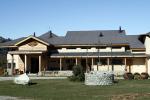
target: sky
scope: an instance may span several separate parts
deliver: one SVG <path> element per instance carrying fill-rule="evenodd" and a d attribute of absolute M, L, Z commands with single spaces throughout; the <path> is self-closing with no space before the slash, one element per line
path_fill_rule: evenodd
<path fill-rule="evenodd" d="M 39 36 L 46 32 L 51 30 L 54 33 L 60 36 L 64 36 L 65 35 L 67 31 L 93 30 L 118 30 L 120 25 L 124 31 L 125 29 L 127 34 L 132 35 L 142 34 L 146 33 L 150 31 L 150 0 L 0 0 L 0 36 L 2 36 L 6 38 L 17 39 L 15 38 L 25 37 L 31 35 L 35 32 L 37 37 L 38 36 Z"/>

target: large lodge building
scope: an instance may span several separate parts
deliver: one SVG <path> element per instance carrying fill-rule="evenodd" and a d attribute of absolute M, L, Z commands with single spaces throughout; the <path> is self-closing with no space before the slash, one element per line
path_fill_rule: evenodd
<path fill-rule="evenodd" d="M 133 73 L 137 72 L 139 73 L 146 72 L 150 74 L 150 45 L 149 47 L 150 39 L 150 33 L 139 35 L 126 35 L 126 32 L 120 28 L 119 30 L 106 30 L 84 31 L 68 31 L 65 36 L 58 36 L 50 31 L 40 36 L 35 36 L 35 34 L 30 36 L 21 38 L 8 42 L 0 44 L 0 48 L 11 48 L 7 55 L 7 70 L 10 76 L 16 72 L 23 73 L 27 71 L 31 74 L 42 75 L 68 76 L 72 74 L 72 69 L 74 65 L 82 65 L 85 72 L 92 71 L 114 71 L 115 75 L 121 75 L 126 72 L 130 72 Z"/>

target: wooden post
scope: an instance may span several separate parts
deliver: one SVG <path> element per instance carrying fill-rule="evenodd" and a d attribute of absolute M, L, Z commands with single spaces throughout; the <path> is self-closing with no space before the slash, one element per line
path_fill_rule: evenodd
<path fill-rule="evenodd" d="M 76 65 L 78 65 L 78 59 L 76 57 Z"/>
<path fill-rule="evenodd" d="M 60 72 L 62 69 L 62 58 L 60 58 Z"/>
<path fill-rule="evenodd" d="M 94 64 L 93 57 L 92 59 L 92 63 L 91 70 L 94 70 L 93 66 Z"/>
<path fill-rule="evenodd" d="M 38 75 L 41 75 L 41 55 L 39 55 L 39 70 Z"/>
<path fill-rule="evenodd" d="M 147 60 L 149 59 L 145 58 L 145 61 L 146 73 L 148 73 L 148 61 Z"/>
<path fill-rule="evenodd" d="M 25 61 L 24 72 L 25 73 L 27 69 L 27 55 L 25 53 L 25 57 L 24 55 L 25 59 L 24 63 Z"/>
<path fill-rule="evenodd" d="M 13 67 L 14 62 L 14 58 L 12 53 L 11 58 L 12 56 L 11 63 L 11 69 L 10 73 L 11 71 L 10 75 L 13 75 L 13 69 L 14 65 Z"/>
<path fill-rule="evenodd" d="M 109 72 L 109 68 L 110 62 L 109 58 L 107 58 L 107 62 L 108 70 Z"/>
<path fill-rule="evenodd" d="M 126 58 L 124 58 L 125 70 L 126 71 L 127 71 L 126 60 Z"/>

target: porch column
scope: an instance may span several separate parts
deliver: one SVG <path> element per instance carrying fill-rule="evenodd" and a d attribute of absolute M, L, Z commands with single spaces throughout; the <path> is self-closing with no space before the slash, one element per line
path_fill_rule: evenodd
<path fill-rule="evenodd" d="M 11 63 L 11 68 L 10 75 L 13 75 L 13 69 L 14 65 L 13 67 L 14 62 L 14 58 L 12 53 L 11 58 L 12 56 Z"/>
<path fill-rule="evenodd" d="M 107 62 L 108 70 L 109 71 L 110 60 L 111 59 L 107 58 Z"/>
<path fill-rule="evenodd" d="M 60 72 L 62 69 L 62 58 L 60 58 Z"/>
<path fill-rule="evenodd" d="M 24 55 L 25 59 L 24 63 L 25 61 L 24 72 L 25 73 L 26 73 L 27 67 L 27 55 L 25 53 L 25 57 Z"/>
<path fill-rule="evenodd" d="M 39 55 L 39 70 L 38 75 L 41 75 L 41 55 Z"/>
<path fill-rule="evenodd" d="M 144 72 L 148 73 L 148 60 L 149 59 L 145 58 L 145 63 L 146 71 Z"/>
<path fill-rule="evenodd" d="M 76 66 L 78 63 L 78 59 L 76 57 Z"/>
<path fill-rule="evenodd" d="M 92 59 L 92 63 L 91 70 L 94 70 L 93 66 L 94 64 L 93 57 Z"/>
<path fill-rule="evenodd" d="M 126 60 L 126 58 L 124 58 L 124 59 L 125 71 L 127 71 Z"/>

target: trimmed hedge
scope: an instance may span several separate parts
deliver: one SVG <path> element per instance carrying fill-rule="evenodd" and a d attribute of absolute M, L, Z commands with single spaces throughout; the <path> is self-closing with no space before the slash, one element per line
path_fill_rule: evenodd
<path fill-rule="evenodd" d="M 141 72 L 141 79 L 148 79 L 149 76 L 148 73 L 143 72 L 142 74 Z"/>
<path fill-rule="evenodd" d="M 141 75 L 138 73 L 134 73 L 134 79 L 136 80 L 140 80 L 141 79 Z"/>
<path fill-rule="evenodd" d="M 147 79 L 148 79 L 149 75 L 149 74 L 144 72 L 140 74 L 141 73 L 134 73 L 134 74 L 127 72 L 128 73 L 124 73 L 123 77 L 125 78 L 123 79 L 129 80 L 136 79 L 134 80 L 139 80 L 144 79 L 142 80 Z"/>
<path fill-rule="evenodd" d="M 123 75 L 124 79 L 128 80 L 132 80 L 134 78 L 133 74 L 128 72 L 129 73 L 126 73 Z"/>

